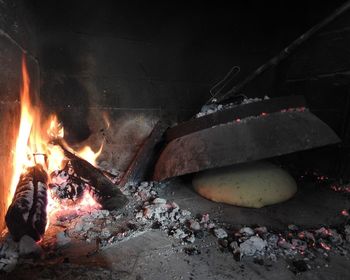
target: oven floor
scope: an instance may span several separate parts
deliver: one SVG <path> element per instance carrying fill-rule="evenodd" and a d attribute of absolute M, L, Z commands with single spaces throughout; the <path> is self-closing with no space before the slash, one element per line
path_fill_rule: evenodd
<path fill-rule="evenodd" d="M 319 266 L 307 271 L 296 274 L 289 268 L 290 264 L 288 260 L 282 258 L 274 262 L 257 263 L 248 258 L 239 262 L 234 260 L 232 253 L 220 251 L 216 236 L 208 235 L 201 239 L 196 239 L 194 244 L 200 253 L 191 255 L 184 253 L 184 248 L 188 246 L 179 242 L 160 230 L 152 230 L 118 243 L 112 247 L 92 253 L 95 249 L 95 245 L 73 239 L 68 246 L 60 248 L 59 256 L 51 259 L 47 257 L 43 260 L 27 260 L 18 265 L 14 271 L 0 279 L 139 279 L 272 279 L 350 279 L 350 260 L 348 255 L 342 256 L 330 253 L 328 263 L 320 262 Z M 328 189 L 311 186 L 302 186 L 294 198 L 285 203 L 260 209 L 249 209 L 214 203 L 202 198 L 192 191 L 188 183 L 180 180 L 176 180 L 169 183 L 166 187 L 159 190 L 159 195 L 179 204 L 181 208 L 190 210 L 193 214 L 200 213 L 209 213 L 210 217 L 219 221 L 235 225 L 259 225 L 282 230 L 291 223 L 308 228 L 345 223 L 347 218 L 339 214 L 342 209 L 349 209 L 350 205 L 348 194 L 338 193 Z"/>

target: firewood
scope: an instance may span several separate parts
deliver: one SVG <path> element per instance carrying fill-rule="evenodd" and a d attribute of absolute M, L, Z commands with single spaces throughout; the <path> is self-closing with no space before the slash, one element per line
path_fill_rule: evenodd
<path fill-rule="evenodd" d="M 158 121 L 154 127 L 150 135 L 146 138 L 144 142 L 133 159 L 127 170 L 118 184 L 120 187 L 124 187 L 128 183 L 138 183 L 145 180 L 149 179 L 150 175 L 153 173 L 153 169 L 157 156 L 162 148 L 164 131 L 165 132 L 169 126 L 166 122 Z"/>
<path fill-rule="evenodd" d="M 127 199 L 117 187 L 105 176 L 103 172 L 95 167 L 87 161 L 79 157 L 73 153 L 69 151 L 61 141 L 56 140 L 52 142 L 52 143 L 60 146 L 64 152 L 65 155 L 70 162 L 74 171 L 79 178 L 87 183 L 89 186 L 90 193 L 97 202 L 101 205 L 103 209 L 112 210 L 118 209 L 123 207 L 127 203 Z"/>
<path fill-rule="evenodd" d="M 47 222 L 47 216 L 46 209 L 48 200 L 47 199 L 47 188 L 48 176 L 41 165 L 37 164 L 36 166 L 27 168 L 27 169 L 20 177 L 13 200 L 6 214 L 5 220 L 9 231 L 15 241 L 19 241 L 23 235 L 27 235 L 31 237 L 36 241 L 40 240 L 44 235 Z"/>

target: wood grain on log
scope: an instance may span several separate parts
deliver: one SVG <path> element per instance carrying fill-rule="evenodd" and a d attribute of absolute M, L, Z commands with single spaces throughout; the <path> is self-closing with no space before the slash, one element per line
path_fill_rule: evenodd
<path fill-rule="evenodd" d="M 44 235 L 47 222 L 47 215 L 46 211 L 47 203 L 47 187 L 48 177 L 42 166 L 38 164 L 36 166 L 28 168 L 20 177 L 13 200 L 6 214 L 5 220 L 10 233 L 15 241 L 19 241 L 23 235 L 27 235 L 31 237 L 36 241 L 40 240 Z"/>

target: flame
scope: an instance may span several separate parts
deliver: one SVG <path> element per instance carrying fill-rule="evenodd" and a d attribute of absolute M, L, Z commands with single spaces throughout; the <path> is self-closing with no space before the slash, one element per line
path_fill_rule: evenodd
<path fill-rule="evenodd" d="M 18 135 L 16 142 L 14 154 L 13 170 L 13 174 L 10 186 L 10 194 L 7 200 L 7 209 L 10 204 L 14 195 L 19 178 L 24 168 L 28 164 L 27 153 L 27 147 L 28 141 L 33 123 L 33 119 L 28 104 L 30 104 L 29 87 L 30 82 L 28 74 L 26 67 L 24 57 L 22 60 L 22 75 L 23 79 L 22 84 L 20 100 L 21 104 L 21 114 L 19 130 Z"/>
<path fill-rule="evenodd" d="M 13 153 L 13 172 L 10 187 L 10 192 L 7 199 L 7 208 L 8 208 L 15 193 L 20 176 L 27 168 L 40 163 L 49 175 L 54 171 L 61 170 L 65 161 L 64 151 L 59 146 L 50 144 L 51 140 L 64 137 L 64 130 L 62 124 L 60 124 L 56 115 L 52 115 L 45 119 L 42 119 L 40 105 L 32 102 L 36 98 L 31 98 L 30 85 L 30 81 L 26 65 L 25 55 L 22 59 L 22 82 L 20 96 L 20 102 L 21 106 L 19 130 Z M 103 143 L 96 153 L 88 146 L 85 147 L 78 152 L 78 155 L 96 166 L 96 160 L 102 151 Z M 50 191 L 48 189 L 48 203 L 47 207 L 48 219 L 47 228 L 53 215 L 56 215 L 58 211 L 64 210 L 64 207 L 52 198 Z M 73 207 L 84 208 L 99 208 L 100 206 L 91 196 L 86 190 L 79 205 Z"/>
<path fill-rule="evenodd" d="M 16 142 L 14 154 L 13 169 L 13 174 L 10 186 L 10 194 L 8 197 L 7 206 L 9 206 L 16 189 L 19 179 L 25 168 L 32 166 L 38 163 L 44 167 L 48 173 L 58 169 L 64 157 L 63 151 L 60 151 L 58 147 L 48 144 L 51 138 L 56 137 L 63 137 L 63 129 L 59 124 L 56 116 L 50 116 L 44 125 L 41 119 L 40 108 L 32 103 L 30 96 L 30 81 L 26 65 L 25 57 L 22 58 L 22 76 L 23 76 L 20 99 L 21 110 L 19 130 Z"/>
<path fill-rule="evenodd" d="M 110 122 L 109 117 L 107 112 L 103 112 L 102 115 L 104 121 L 106 125 L 106 129 L 107 131 L 110 127 Z"/>
<path fill-rule="evenodd" d="M 97 165 L 96 161 L 100 154 L 101 154 L 103 148 L 103 144 L 105 143 L 102 143 L 98 151 L 96 152 L 93 151 L 90 146 L 86 146 L 82 148 L 82 149 L 77 152 L 77 155 L 86 160 L 90 163 L 95 166 L 97 166 Z"/>

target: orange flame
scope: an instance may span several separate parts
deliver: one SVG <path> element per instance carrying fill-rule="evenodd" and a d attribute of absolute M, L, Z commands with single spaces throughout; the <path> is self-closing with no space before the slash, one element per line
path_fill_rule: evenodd
<path fill-rule="evenodd" d="M 43 122 L 41 118 L 41 111 L 38 104 L 33 104 L 30 95 L 30 81 L 26 65 L 25 55 L 22 59 L 22 77 L 23 77 L 20 96 L 21 112 L 19 129 L 14 151 L 13 168 L 13 173 L 10 186 L 10 193 L 7 199 L 7 209 L 11 203 L 20 177 L 26 168 L 33 166 L 38 163 L 41 164 L 48 174 L 56 170 L 62 169 L 64 160 L 64 153 L 59 146 L 49 144 L 51 139 L 63 138 L 64 132 L 62 125 L 58 121 L 57 116 L 53 115 L 48 118 Z M 90 147 L 86 146 L 78 152 L 79 156 L 85 159 L 96 166 L 96 160 L 103 148 L 103 143 L 98 152 L 94 153 Z M 87 192 L 85 192 L 80 207 L 100 207 Z M 48 198 L 49 202 L 47 208 L 49 215 L 49 219 L 52 214 L 62 208 L 53 201 L 49 192 Z"/>
<path fill-rule="evenodd" d="M 7 207 L 9 206 L 14 195 L 19 178 L 25 167 L 28 163 L 27 152 L 27 146 L 30 135 L 31 129 L 33 124 L 33 120 L 30 108 L 27 104 L 30 104 L 29 88 L 30 82 L 24 58 L 22 60 L 22 75 L 23 79 L 22 84 L 20 100 L 21 104 L 21 114 L 19 130 L 14 153 L 13 174 L 10 186 L 10 194 L 7 200 Z"/>
<path fill-rule="evenodd" d="M 86 146 L 81 149 L 77 152 L 78 156 L 86 160 L 90 163 L 95 166 L 97 165 L 96 161 L 100 154 L 101 154 L 103 147 L 103 143 L 102 143 L 99 149 L 96 153 L 92 150 L 90 146 Z"/>

